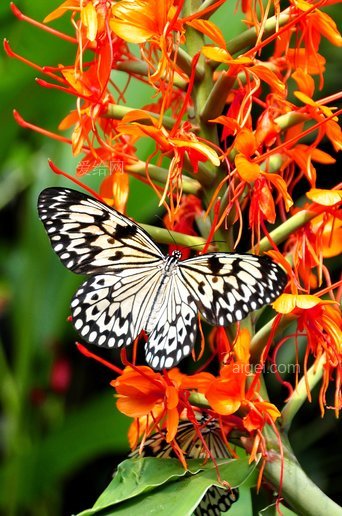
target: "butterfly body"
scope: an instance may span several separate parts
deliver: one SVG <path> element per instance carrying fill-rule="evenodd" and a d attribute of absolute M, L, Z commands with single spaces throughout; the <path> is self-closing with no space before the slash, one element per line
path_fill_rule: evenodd
<path fill-rule="evenodd" d="M 197 335 L 197 317 L 198 311 L 210 324 L 224 326 L 244 318 L 249 312 L 273 301 L 282 291 L 286 281 L 286 276 L 280 267 L 266 257 L 233 253 L 210 253 L 183 260 L 178 250 L 166 257 L 145 231 L 131 220 L 98 200 L 76 191 L 62 188 L 49 188 L 41 192 L 38 203 L 39 215 L 45 226 L 53 248 L 65 266 L 76 273 L 91 276 L 76 293 L 71 303 L 72 321 L 75 328 L 87 342 L 101 346 L 118 348 L 129 345 L 143 330 L 150 336 L 146 348 L 146 360 L 154 369 L 171 368 L 191 352 Z"/>

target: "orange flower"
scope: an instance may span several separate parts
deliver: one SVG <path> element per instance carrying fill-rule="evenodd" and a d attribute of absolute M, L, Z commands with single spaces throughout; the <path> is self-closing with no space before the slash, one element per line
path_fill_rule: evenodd
<path fill-rule="evenodd" d="M 323 85 L 323 74 L 325 70 L 325 60 L 318 52 L 320 41 L 322 36 L 326 38 L 333 44 L 337 46 L 341 46 L 342 42 L 341 36 L 337 29 L 336 24 L 328 14 L 322 12 L 316 8 L 314 10 L 312 4 L 303 0 L 294 2 L 292 13 L 293 17 L 298 17 L 298 22 L 293 29 L 299 35 L 297 48 L 289 48 L 293 35 L 293 31 L 287 31 L 280 36 L 276 41 L 276 49 L 275 54 L 281 55 L 284 52 L 287 65 L 293 69 L 301 68 L 311 75 L 316 74 L 320 74 L 320 89 Z M 304 16 L 298 16 L 304 13 L 308 13 Z"/>
<path fill-rule="evenodd" d="M 326 117 L 330 117 L 337 122 L 338 118 L 333 116 L 333 111 L 328 107 L 321 103 L 317 102 L 316 102 L 305 94 L 299 91 L 294 91 L 294 95 L 306 105 L 307 109 L 308 110 L 312 112 L 312 111 L 316 111 L 319 115 L 321 113 Z"/>
<path fill-rule="evenodd" d="M 207 144 L 199 140 L 194 133 L 190 131 L 191 127 L 188 123 L 182 128 L 175 132 L 169 133 L 164 127 L 160 127 L 159 121 L 156 118 L 141 110 L 133 110 L 122 119 L 118 126 L 118 132 L 126 135 L 129 134 L 136 140 L 148 136 L 154 139 L 161 150 L 165 154 L 172 152 L 177 156 L 176 152 L 178 152 L 180 157 L 184 158 L 184 153 L 187 152 L 192 161 L 194 172 L 197 172 L 198 166 L 198 161 L 204 161 L 209 160 L 216 166 L 220 165 L 219 157 L 216 152 Z M 141 120 L 146 123 L 139 122 Z"/>
<path fill-rule="evenodd" d="M 76 0 L 66 0 L 66 1 L 62 3 L 59 7 L 54 10 L 48 15 L 45 17 L 44 22 L 47 23 L 56 19 L 57 19 L 62 16 L 68 11 L 72 11 L 72 12 L 81 10 L 80 9 L 80 3 Z"/>
<path fill-rule="evenodd" d="M 119 170 L 113 170 L 102 182 L 100 188 L 100 194 L 106 203 L 122 213 L 125 212 L 126 204 L 128 199 L 129 187 L 129 181 L 128 174 L 122 170 L 118 169 Z"/>
<path fill-rule="evenodd" d="M 261 81 L 263 81 L 267 83 L 275 93 L 281 94 L 285 94 L 285 86 L 283 83 L 271 69 L 261 64 L 254 64 L 254 61 L 250 57 L 242 56 L 234 59 L 225 48 L 207 46 L 203 46 L 201 52 L 208 58 L 223 63 L 229 66 L 229 69 L 227 75 L 233 76 L 238 74 L 242 69 L 254 79 L 257 88 L 259 86 Z"/>
<path fill-rule="evenodd" d="M 250 128 L 250 120 L 248 116 L 248 110 L 244 101 L 245 94 L 245 90 L 241 88 L 232 91 L 227 100 L 229 107 L 226 116 L 222 115 L 214 119 L 209 120 L 209 122 L 223 125 L 221 140 L 223 143 L 230 135 L 236 135 L 241 129 L 241 120 L 245 120 L 247 117 L 247 122 L 244 128 Z"/>
<path fill-rule="evenodd" d="M 276 207 L 274 199 L 273 189 L 276 189 L 278 195 L 283 201 L 286 211 L 292 206 L 293 202 L 291 197 L 287 190 L 287 186 L 284 180 L 280 175 L 273 173 L 267 173 L 262 171 L 258 163 L 250 158 L 256 151 L 257 143 L 254 134 L 249 129 L 242 129 L 237 135 L 234 147 L 238 152 L 235 158 L 235 163 L 236 169 L 242 181 L 249 186 L 251 199 L 249 213 L 249 224 L 252 229 L 252 246 L 254 246 L 255 234 L 258 242 L 260 239 L 260 228 L 265 220 L 270 223 L 274 223 L 276 218 Z"/>
<path fill-rule="evenodd" d="M 124 117 L 117 127 L 119 134 L 131 136 L 133 142 L 143 137 L 147 136 L 155 140 L 158 150 L 164 155 L 171 157 L 171 162 L 169 168 L 169 172 L 162 195 L 152 182 L 150 183 L 160 198 L 160 205 L 164 203 L 167 197 L 170 199 L 170 208 L 167 203 L 165 206 L 168 210 L 171 223 L 175 220 L 174 217 L 180 205 L 182 193 L 182 186 L 181 181 L 184 162 L 185 157 L 188 157 L 191 162 L 194 174 L 198 171 L 198 163 L 209 160 L 214 165 L 218 167 L 220 165 L 220 161 L 216 151 L 207 144 L 199 140 L 193 132 L 191 132 L 189 124 L 185 124 L 179 130 L 169 133 L 166 128 L 160 126 L 158 120 L 144 111 L 140 110 L 134 110 Z M 174 207 L 174 195 L 176 199 Z"/>
<path fill-rule="evenodd" d="M 293 205 L 293 201 L 287 190 L 287 186 L 282 177 L 276 174 L 263 172 L 258 164 L 250 160 L 250 156 L 254 153 L 256 145 L 255 138 L 252 132 L 245 129 L 242 130 L 243 135 L 241 139 L 237 137 L 236 149 L 240 151 L 235 158 L 235 165 L 241 179 L 250 184 L 254 183 L 253 194 L 256 188 L 255 182 L 259 181 L 263 188 L 267 185 L 268 194 L 267 192 L 268 201 L 271 197 L 270 191 L 270 184 L 277 189 L 279 194 L 283 199 L 286 211 Z M 267 207 L 267 203 L 263 203 L 261 209 L 266 219 L 270 222 L 274 222 L 274 210 Z M 242 144 L 241 140 L 248 140 L 246 141 Z"/>
<path fill-rule="evenodd" d="M 78 97 L 78 108 L 70 113 L 63 119 L 59 125 L 59 129 L 64 130 L 75 124 L 75 126 L 72 136 L 72 142 L 73 154 L 76 155 L 82 151 L 83 146 L 88 144 L 91 149 L 93 149 L 92 139 L 89 135 L 94 133 L 94 121 L 99 119 L 107 110 L 108 104 L 114 102 L 112 96 L 108 93 L 106 88 L 109 80 L 111 69 L 111 55 L 109 45 L 102 47 L 101 57 L 93 62 L 85 71 L 78 69 L 76 65 L 74 69 L 63 67 L 59 69 L 64 79 L 68 92 Z"/>
<path fill-rule="evenodd" d="M 227 334 L 227 332 L 225 328 L 221 326 L 216 326 L 218 327 L 213 327 L 210 333 L 209 338 L 209 344 L 212 351 L 213 356 L 217 355 L 220 363 L 225 361 L 229 356 L 232 350 L 232 346 L 229 341 Z"/>
<path fill-rule="evenodd" d="M 167 442 L 173 441 L 176 433 L 181 412 L 186 408 L 190 407 L 188 400 L 189 390 L 204 393 L 215 377 L 205 372 L 192 375 L 184 375 L 176 368 L 169 370 L 163 374 L 155 372 L 147 366 L 128 366 L 118 378 L 110 383 L 116 390 L 118 395 L 117 406 L 122 413 L 134 419 L 129 432 L 129 439 L 132 447 L 143 433 L 147 434 L 159 427 L 166 428 Z"/>
<path fill-rule="evenodd" d="M 330 281 L 329 276 L 329 270 L 324 265 L 323 258 L 340 254 L 342 250 L 341 243 L 342 234 L 341 233 L 341 217 L 338 210 L 339 202 L 341 198 L 338 191 L 331 191 L 327 192 L 319 189 L 311 189 L 307 195 L 311 199 L 322 206 L 327 206 L 326 210 L 290 236 L 285 247 L 286 251 L 290 253 L 293 258 L 293 264 L 296 275 L 303 283 L 304 288 L 308 291 L 321 285 L 323 280 L 323 273 L 328 282 Z M 308 208 L 313 207 L 310 204 Z"/>
<path fill-rule="evenodd" d="M 300 334 L 306 334 L 307 342 L 304 363 L 306 373 L 309 355 L 312 353 L 317 361 L 325 353 L 326 359 L 323 376 L 323 382 L 320 394 L 320 403 L 322 414 L 324 413 L 324 407 L 326 403 L 325 398 L 326 391 L 334 372 L 336 377 L 335 408 L 337 412 L 341 406 L 341 395 L 340 391 L 342 370 L 342 323 L 341 314 L 335 301 L 324 300 L 312 295 L 304 295 L 282 294 L 272 305 L 275 310 L 280 313 L 285 315 L 289 314 L 294 315 L 297 319 L 297 329 Z"/>
<path fill-rule="evenodd" d="M 312 161 L 325 164 L 333 164 L 336 160 L 334 159 L 328 154 L 318 149 L 309 147 L 309 146 L 302 144 L 298 144 L 292 149 L 288 149 L 287 153 L 293 160 L 307 179 L 312 187 L 315 187 L 316 183 L 316 170 L 313 165 Z"/>
<path fill-rule="evenodd" d="M 259 402 L 255 400 L 251 406 L 249 412 L 243 419 L 243 423 L 245 428 L 250 432 L 263 428 L 265 424 L 269 423 L 270 419 L 274 421 L 281 415 L 278 409 L 272 403 L 264 401 Z"/>
<path fill-rule="evenodd" d="M 77 33 L 78 48 L 74 66 L 59 66 L 57 70 L 60 76 L 55 79 L 64 84 L 64 89 L 77 97 L 77 109 L 68 114 L 60 123 L 59 129 L 63 130 L 75 126 L 71 137 L 73 154 L 77 155 L 84 150 L 90 150 L 79 164 L 78 173 L 90 172 L 94 166 L 107 165 L 111 172 L 111 167 L 110 163 L 117 158 L 123 145 L 120 141 L 112 142 L 116 135 L 115 129 L 117 122 L 102 117 L 107 112 L 109 104 L 116 104 L 114 99 L 108 88 L 108 84 L 112 70 L 124 58 L 132 58 L 126 43 L 110 31 L 109 20 L 112 15 L 111 2 L 94 2 L 90 0 L 86 0 L 80 3 L 73 0 L 67 0 L 43 20 L 47 23 L 54 20 L 67 12 L 71 13 L 74 27 Z M 122 193 L 124 189 L 128 192 L 128 185 L 124 188 L 123 182 L 128 178 L 118 176 L 107 179 L 105 189 L 108 194 L 108 183 L 111 182 L 113 191 L 109 198 L 115 202 L 109 202 L 119 209 L 123 209 L 126 202 Z M 94 57 L 90 62 L 85 63 L 83 58 L 84 52 L 89 49 L 93 51 Z M 94 145 L 94 138 L 100 146 L 96 149 Z M 118 184 L 121 190 L 118 194 Z"/>
<path fill-rule="evenodd" d="M 183 375 L 179 376 L 179 380 L 181 389 L 191 390 L 193 391 L 197 391 L 204 394 L 215 377 L 211 374 L 206 372 L 200 372 L 202 373 L 197 373 L 193 375 Z"/>
<path fill-rule="evenodd" d="M 248 379 L 252 380 L 253 376 L 249 362 L 250 336 L 248 330 L 242 328 L 235 343 L 234 348 L 235 361 L 225 366 L 221 369 L 219 378 L 214 379 L 210 384 L 205 395 L 212 408 L 219 414 L 224 415 L 230 415 L 241 409 L 246 415 L 243 420 L 244 427 L 249 431 L 262 429 L 265 424 L 276 420 L 281 414 L 274 405 L 268 402 L 263 401 L 259 393 L 259 384 L 256 375 L 248 387 Z"/>
<path fill-rule="evenodd" d="M 301 92 L 312 98 L 314 91 L 315 87 L 314 80 L 305 70 L 299 67 L 292 73 L 292 77 L 296 82 Z"/>
<path fill-rule="evenodd" d="M 318 204 L 325 206 L 334 206 L 342 202 L 342 190 L 334 190 L 316 189 L 314 188 L 309 191 L 306 194 L 307 197 Z"/>
<path fill-rule="evenodd" d="M 181 7 L 175 0 L 122 0 L 115 3 L 112 7 L 112 15 L 110 19 L 110 27 L 115 34 L 127 42 L 143 45 L 143 53 L 149 68 L 149 81 L 153 84 L 160 80 L 164 85 L 165 102 L 172 91 L 172 79 L 175 71 L 186 78 L 172 56 L 177 52 L 176 46 L 184 40 L 182 23 L 178 19 Z M 173 37 L 175 32 L 177 36 Z"/>
<path fill-rule="evenodd" d="M 123 39 L 131 43 L 144 43 L 151 39 L 155 40 L 160 45 L 164 33 L 166 24 L 171 21 L 175 11 L 174 0 L 122 0 L 113 4 L 112 11 L 112 16 L 110 21 L 110 25 L 113 31 Z"/>
<path fill-rule="evenodd" d="M 126 367 L 122 375 L 111 383 L 118 393 L 117 407 L 121 412 L 130 417 L 137 418 L 150 415 L 154 419 L 158 414 L 158 420 L 164 417 L 166 418 L 167 440 L 169 442 L 174 438 L 177 431 L 179 416 L 178 406 L 179 400 L 177 382 L 177 378 L 179 375 L 176 370 L 168 372 L 168 381 L 159 373 L 156 373 L 147 366 L 139 366 L 133 367 Z"/>
<path fill-rule="evenodd" d="M 205 395 L 212 408 L 219 414 L 224 415 L 230 415 L 234 413 L 238 410 L 245 399 L 245 386 L 247 375 L 243 367 L 239 368 L 239 364 L 233 363 L 223 367 L 220 372 L 220 377 L 213 381 Z"/>
<path fill-rule="evenodd" d="M 72 13 L 72 17 L 74 21 L 74 25 L 77 29 L 79 38 L 80 48 L 80 53 L 87 48 L 95 49 L 102 44 L 104 40 L 108 39 L 108 24 L 111 14 L 111 9 L 110 2 L 95 2 L 92 0 L 84 0 L 80 2 L 77 0 L 65 0 L 60 6 L 44 18 L 44 23 L 48 23 L 62 16 L 68 11 Z"/>
<path fill-rule="evenodd" d="M 289 48 L 286 53 L 286 59 L 289 67 L 294 70 L 300 68 L 302 68 L 306 70 L 308 74 L 313 75 L 318 75 L 318 73 L 322 77 L 325 71 L 325 66 L 326 62 L 325 58 L 321 55 L 315 50 L 311 48 L 311 53 L 305 48 Z"/>

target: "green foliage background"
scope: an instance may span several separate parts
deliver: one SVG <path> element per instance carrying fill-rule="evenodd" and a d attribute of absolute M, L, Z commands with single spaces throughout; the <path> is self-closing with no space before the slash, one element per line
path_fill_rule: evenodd
<path fill-rule="evenodd" d="M 36 202 L 39 192 L 48 185 L 71 185 L 53 174 L 46 163 L 49 156 L 62 169 L 73 173 L 77 160 L 73 158 L 69 147 L 18 127 L 11 114 L 14 106 L 26 120 L 55 132 L 59 122 L 74 105 L 74 99 L 53 90 L 41 88 L 34 83 L 35 71 L 2 53 L 0 65 L 1 136 L 0 141 L 0 218 L 1 225 L 0 264 L 0 396 L 2 407 L 1 426 L 0 509 L 7 515 L 51 516 L 76 512 L 90 506 L 109 482 L 115 466 L 128 453 L 127 432 L 129 421 L 116 411 L 112 388 L 108 385 L 113 377 L 109 371 L 80 355 L 74 346 L 75 336 L 67 322 L 69 301 L 81 279 L 65 269 L 52 252 L 42 226 L 37 217 Z M 327 492 L 332 481 L 338 490 L 342 480 L 335 465 L 342 456 L 324 441 L 325 437 L 337 435 L 336 421 L 329 415 L 321 422 L 316 404 L 306 411 L 307 422 L 299 421 L 293 435 L 293 443 L 299 452 L 307 471 Z M 7 2 L 0 2 L 0 33 L 7 38 L 15 51 L 41 65 L 72 64 L 74 50 L 71 45 L 18 20 L 12 14 Z M 152 222 L 157 210 L 157 198 L 141 183 L 132 180 L 128 212 L 140 222 Z M 51 373 L 54 363 L 61 358 L 65 359 L 71 368 L 70 384 L 65 392 L 56 391 L 51 383 Z M 60 2 L 32 0 L 18 3 L 18 7 L 33 18 L 40 20 Z M 326 56 L 331 62 L 326 78 L 326 94 L 337 92 L 339 78 L 334 69 L 338 62 L 333 54 L 334 49 L 328 47 Z M 127 92 L 127 105 L 141 106 L 152 101 L 144 85 L 136 85 Z M 239 31 L 240 17 L 232 16 L 224 28 L 229 40 Z M 139 153 L 142 158 L 152 153 L 145 141 Z M 67 18 L 54 24 L 58 28 L 68 31 Z M 93 175 L 88 181 L 96 188 L 100 181 Z M 115 72 L 115 80 L 124 83 L 122 74 Z"/>

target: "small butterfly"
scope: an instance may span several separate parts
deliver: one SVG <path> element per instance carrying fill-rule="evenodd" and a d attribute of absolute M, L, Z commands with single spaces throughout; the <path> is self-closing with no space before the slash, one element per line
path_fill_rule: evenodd
<path fill-rule="evenodd" d="M 240 491 L 236 488 L 225 488 L 212 485 L 206 492 L 194 512 L 195 516 L 220 516 L 221 512 L 227 512 L 232 504 L 238 500 Z M 199 429 L 213 459 L 232 458 L 223 439 L 222 432 L 218 420 L 204 415 L 199 421 Z M 202 440 L 196 431 L 193 424 L 189 421 L 181 421 L 178 426 L 177 433 L 175 439 L 184 454 L 190 459 L 208 459 L 208 454 L 204 448 Z M 130 455 L 131 458 L 135 458 L 149 456 L 163 458 L 176 458 L 177 456 L 170 443 L 166 443 L 166 432 L 162 431 L 155 434 L 145 441 L 142 450 L 139 445 Z"/>
<path fill-rule="evenodd" d="M 244 318 L 250 312 L 270 303 L 280 295 L 286 283 L 286 275 L 282 269 L 266 256 L 218 252 L 200 255 L 181 261 L 181 252 L 177 250 L 170 255 L 164 255 L 145 230 L 128 218 L 96 199 L 74 190 L 63 188 L 47 188 L 40 193 L 38 204 L 39 216 L 44 224 L 53 248 L 64 265 L 73 272 L 91 276 L 77 291 L 71 303 L 72 319 L 73 326 L 88 343 L 110 348 L 118 348 L 131 344 L 143 329 L 150 337 L 145 347 L 147 363 L 156 370 L 173 367 L 191 352 L 196 339 L 198 310 L 206 321 L 213 325 L 224 326 Z"/>

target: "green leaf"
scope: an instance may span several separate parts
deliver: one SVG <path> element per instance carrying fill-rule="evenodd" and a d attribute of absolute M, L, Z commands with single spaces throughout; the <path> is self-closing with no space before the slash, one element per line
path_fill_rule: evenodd
<path fill-rule="evenodd" d="M 204 494 L 211 485 L 221 486 L 217 476 L 216 468 L 211 461 L 203 465 L 203 460 L 187 460 L 189 470 L 185 471 L 178 459 L 139 458 L 127 460 L 121 463 L 113 480 L 99 498 L 93 507 L 82 512 L 77 516 L 91 516 L 99 513 L 109 515 L 113 513 L 113 506 L 120 503 L 115 509 L 115 514 L 129 515 L 135 512 L 148 514 L 161 513 L 165 514 L 169 511 L 174 515 L 183 516 L 192 512 L 202 498 Z M 232 487 L 236 487 L 242 484 L 251 474 L 256 467 L 249 465 L 247 459 L 231 460 L 222 459 L 218 461 L 221 479 L 227 479 Z"/>
<path fill-rule="evenodd" d="M 239 488 L 239 498 L 237 502 L 232 505 L 229 509 L 229 516 L 253 515 L 253 508 L 251 495 L 251 491 L 250 487 L 245 487 L 248 481 L 243 484 L 243 486 Z M 253 483 L 256 484 L 256 480 L 255 475 L 251 475 L 249 478 L 254 478 L 255 482 Z"/>

